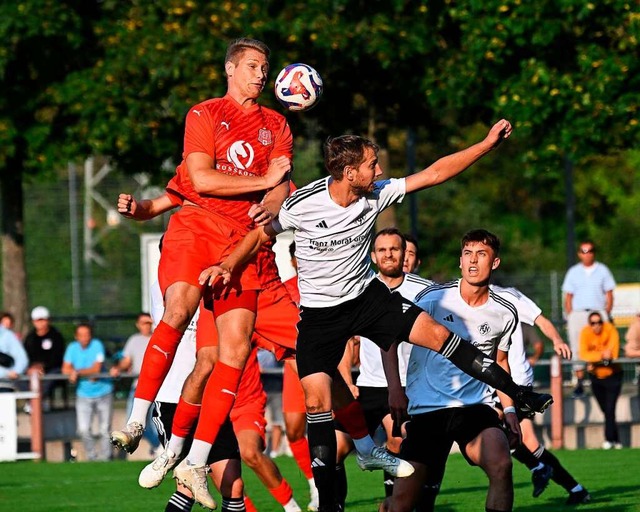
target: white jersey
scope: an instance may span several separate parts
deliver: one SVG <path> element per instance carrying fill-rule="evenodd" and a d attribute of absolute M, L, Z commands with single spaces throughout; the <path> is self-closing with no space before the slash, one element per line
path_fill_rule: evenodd
<path fill-rule="evenodd" d="M 526 349 L 521 325 L 519 324 L 512 338 L 512 344 L 509 351 L 508 360 L 511 371 L 512 378 L 517 385 L 533 386 L 533 369 L 527 358 Z M 489 285 L 494 292 L 510 302 L 516 307 L 520 322 L 533 326 L 535 321 L 542 312 L 535 302 L 515 288 L 504 288 L 499 286 Z"/>
<path fill-rule="evenodd" d="M 184 381 L 194 368 L 196 360 L 196 326 L 199 313 L 198 309 L 189 324 L 178 346 L 174 360 L 171 367 L 164 380 L 158 392 L 155 400 L 161 402 L 174 403 L 178 403 Z M 154 328 L 160 321 L 164 313 L 164 303 L 159 284 L 156 281 L 151 288 L 151 314 L 154 324 Z"/>
<path fill-rule="evenodd" d="M 460 294 L 460 279 L 443 285 L 434 285 L 418 295 L 415 302 L 437 321 L 462 338 L 470 342 L 488 356 L 494 358 L 497 350 L 508 351 L 511 337 L 518 324 L 518 316 L 515 307 L 499 295 L 490 290 L 488 300 L 480 306 L 472 307 L 463 300 Z M 406 393 L 409 400 L 409 413 L 414 415 L 449 407 L 458 407 L 484 403 L 491 406 L 492 388 L 486 384 L 469 376 L 437 352 L 418 346 L 413 346 L 407 372 L 407 382 Z"/>
<path fill-rule="evenodd" d="M 359 375 L 356 382 L 356 386 L 375 387 L 388 387 L 387 381 L 382 363 L 381 350 L 377 345 L 367 338 L 360 336 L 360 351 L 359 349 L 360 360 Z M 414 274 L 405 274 L 402 283 L 397 287 L 391 290 L 398 292 L 405 298 L 413 302 L 416 296 L 434 283 Z M 407 366 L 413 345 L 406 342 L 401 342 L 398 346 L 398 358 L 400 379 L 403 386 L 406 386 L 406 378 Z"/>
<path fill-rule="evenodd" d="M 328 189 L 331 178 L 327 177 L 312 183 L 294 192 L 284 203 L 277 218 L 272 224 L 276 232 L 293 229 L 298 267 L 298 281 L 302 306 L 313 307 L 330 307 L 346 302 L 360 295 L 375 275 L 370 265 L 370 247 L 376 220 L 381 211 L 403 199 L 405 194 L 405 179 L 391 179 L 376 182 L 372 193 L 345 207 L 340 206 L 333 201 Z"/>

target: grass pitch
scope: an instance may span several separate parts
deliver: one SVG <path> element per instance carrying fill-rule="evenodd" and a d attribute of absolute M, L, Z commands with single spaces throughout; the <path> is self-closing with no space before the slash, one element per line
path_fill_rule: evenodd
<path fill-rule="evenodd" d="M 163 511 L 167 499 L 173 491 L 173 483 L 169 478 L 156 490 L 144 490 L 137 486 L 137 475 L 146 463 L 119 461 L 104 463 L 38 463 L 27 461 L 0 464 L 0 510 L 10 512 L 65 512 L 69 511 L 122 512 Z M 561 451 L 554 452 L 563 464 L 592 494 L 592 502 L 586 505 L 580 505 L 580 510 L 593 511 L 640 512 L 640 449 L 625 449 L 614 451 L 593 450 Z M 484 511 L 487 480 L 481 469 L 470 467 L 459 454 L 452 454 L 450 458 L 436 509 L 443 512 L 464 511 Z M 350 457 L 347 465 L 349 488 L 346 508 L 350 512 L 375 512 L 384 495 L 381 472 L 361 472 Z M 532 487 L 528 470 L 514 460 L 515 511 L 565 511 L 571 508 L 565 505 L 566 491 L 552 482 L 542 496 L 536 499 L 531 497 Z M 294 495 L 304 510 L 308 500 L 308 488 L 306 480 L 290 457 L 280 457 L 275 461 L 294 489 Z M 248 494 L 261 512 L 282 510 L 250 470 L 244 468 L 243 473 Z"/>

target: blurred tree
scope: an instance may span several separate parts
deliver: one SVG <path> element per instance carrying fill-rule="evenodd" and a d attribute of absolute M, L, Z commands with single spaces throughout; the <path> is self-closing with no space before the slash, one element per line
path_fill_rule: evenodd
<path fill-rule="evenodd" d="M 26 275 L 25 269 L 22 180 L 27 176 L 50 172 L 54 164 L 60 164 L 59 155 L 68 143 L 66 130 L 70 120 L 65 114 L 53 92 L 54 86 L 64 81 L 70 72 L 92 65 L 96 43 L 91 26 L 97 15 L 97 2 L 91 1 L 26 0 L 19 2 L 0 2 L 0 39 L 4 42 L 0 49 L 0 203 L 2 223 L 2 274 L 3 308 L 11 311 L 16 317 L 18 330 L 24 330 L 27 318 Z"/>
<path fill-rule="evenodd" d="M 273 48 L 271 81 L 283 65 L 295 61 L 307 62 L 320 71 L 325 83 L 324 99 L 312 112 L 287 115 L 297 137 L 296 180 L 301 185 L 323 174 L 317 144 L 327 136 L 348 132 L 369 134 L 381 145 L 390 175 L 405 175 L 405 130 L 410 127 L 418 134 L 417 163 L 420 168 L 443 155 L 478 140 L 493 121 L 506 116 L 517 125 L 512 141 L 471 173 L 419 197 L 422 234 L 437 253 L 458 248 L 451 235 L 481 222 L 504 233 L 532 256 L 516 258 L 513 264 L 548 267 L 559 264 L 555 256 L 565 234 L 562 159 L 571 158 L 576 164 L 576 191 L 589 199 L 576 204 L 582 233 L 621 235 L 604 217 L 632 218 L 638 199 L 637 180 L 628 176 L 638 166 L 638 155 L 615 154 L 638 143 L 637 94 L 640 79 L 638 49 L 640 17 L 633 4 L 620 0 L 587 3 L 577 0 L 546 0 L 536 3 L 502 0 L 456 2 L 452 0 L 368 2 L 360 0 L 250 2 L 175 0 L 149 2 L 24 0 L 0 5 L 0 35 L 6 43 L 0 50 L 0 184 L 3 196 L 3 302 L 25 312 L 21 184 L 24 175 L 52 174 L 51 170 L 90 155 L 105 155 L 125 173 L 149 172 L 164 183 L 161 168 L 170 169 L 180 159 L 184 114 L 191 104 L 224 93 L 223 55 L 228 41 L 241 36 L 261 38 Z M 263 103 L 279 109 L 272 94 L 264 92 Z"/>

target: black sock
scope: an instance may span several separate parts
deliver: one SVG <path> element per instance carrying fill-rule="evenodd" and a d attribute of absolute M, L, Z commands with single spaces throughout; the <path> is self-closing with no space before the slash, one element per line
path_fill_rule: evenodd
<path fill-rule="evenodd" d="M 558 459 L 550 452 L 543 448 L 542 451 L 539 455 L 536 454 L 541 462 L 553 468 L 553 473 L 552 480 L 569 492 L 575 487 L 578 483 L 566 469 L 562 465 Z"/>
<path fill-rule="evenodd" d="M 513 381 L 510 375 L 492 359 L 488 357 L 476 347 L 451 332 L 449 336 L 445 341 L 439 353 L 448 359 L 455 365 L 469 375 L 503 392 L 515 400 L 517 396 L 519 388 Z"/>
<path fill-rule="evenodd" d="M 512 452 L 512 456 L 517 460 L 523 464 L 529 469 L 532 470 L 538 466 L 541 461 L 524 445 L 520 445 Z"/>
<path fill-rule="evenodd" d="M 416 512 L 433 512 L 435 509 L 435 502 L 439 492 L 440 484 L 430 484 L 428 483 L 423 486 L 416 508 L 415 507 Z"/>
<path fill-rule="evenodd" d="M 487 507 L 485 508 L 485 512 L 512 512 L 512 509 L 510 509 L 506 511 L 501 511 L 496 509 L 492 509 Z"/>
<path fill-rule="evenodd" d="M 335 476 L 337 444 L 332 415 L 331 411 L 316 413 L 307 413 L 308 435 L 312 470 L 316 487 L 318 489 L 320 505 L 322 509 L 331 510 L 335 505 Z"/>
<path fill-rule="evenodd" d="M 176 490 L 170 498 L 165 508 L 165 512 L 190 512 L 194 503 L 195 503 L 194 499 Z"/>
<path fill-rule="evenodd" d="M 244 497 L 230 498 L 226 497 L 222 497 L 221 512 L 246 512 L 246 508 L 244 500 Z"/>
<path fill-rule="evenodd" d="M 339 463 L 336 467 L 335 492 L 335 497 L 337 505 L 341 505 L 344 511 L 348 489 L 348 485 L 346 472 L 345 468 L 344 463 Z"/>
<path fill-rule="evenodd" d="M 392 496 L 393 492 L 393 488 L 395 480 L 395 477 L 386 471 L 383 471 L 383 481 L 385 493 L 385 496 L 388 497 Z M 395 457 L 398 454 L 394 454 Z"/>

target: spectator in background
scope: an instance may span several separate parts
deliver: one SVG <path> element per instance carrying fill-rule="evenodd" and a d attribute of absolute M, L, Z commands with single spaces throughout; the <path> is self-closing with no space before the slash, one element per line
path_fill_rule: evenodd
<path fill-rule="evenodd" d="M 544 343 L 539 336 L 535 327 L 525 323 L 521 323 L 523 342 L 526 355 L 528 361 L 531 366 L 535 366 L 544 353 Z"/>
<path fill-rule="evenodd" d="M 603 316 L 598 312 L 591 312 L 588 317 L 588 325 L 582 330 L 580 338 L 580 358 L 588 363 L 587 368 L 590 377 L 593 393 L 605 417 L 605 440 L 603 444 L 603 449 L 622 448 L 619 437 L 615 414 L 616 404 L 622 388 L 623 373 L 620 364 L 613 362 L 619 356 L 619 335 L 615 326 L 609 322 L 604 321 Z"/>
<path fill-rule="evenodd" d="M 0 313 L 0 326 L 4 327 L 14 333 L 19 340 L 23 337 L 19 333 L 15 331 L 15 318 L 10 312 L 4 311 Z"/>
<path fill-rule="evenodd" d="M 109 461 L 112 453 L 109 435 L 113 409 L 113 386 L 110 379 L 96 378 L 92 375 L 104 372 L 105 350 L 101 341 L 93 337 L 93 330 L 91 324 L 83 323 L 77 326 L 75 330 L 75 341 L 71 342 L 65 351 L 62 372 L 68 376 L 70 382 L 77 385 L 76 390 L 76 403 L 77 431 L 83 442 L 87 458 L 91 460 Z M 98 422 L 98 432 L 96 437 L 92 431 L 92 424 L 95 416 Z"/>
<path fill-rule="evenodd" d="M 24 347 L 28 355 L 29 363 L 28 374 L 36 372 L 40 375 L 60 373 L 62 366 L 66 343 L 61 333 L 50 324 L 50 314 L 47 307 L 39 306 L 32 309 L 31 316 L 34 329 L 29 332 L 24 340 Z M 42 384 L 43 410 L 48 410 L 53 403 L 53 393 L 56 387 L 61 387 L 66 408 L 67 396 L 66 384 L 64 381 L 44 380 Z"/>
<path fill-rule="evenodd" d="M 10 330 L 0 324 L 0 380 L 6 379 L 15 380 L 23 374 L 28 366 L 28 359 L 27 354 L 17 336 Z M 12 384 L 8 382 L 0 382 L 0 392 L 7 391 L 13 391 L 17 388 Z"/>
<path fill-rule="evenodd" d="M 117 370 L 134 374 L 139 375 L 141 369 L 144 356 L 152 331 L 152 319 L 149 313 L 143 312 L 138 315 L 135 326 L 136 325 L 138 332 L 130 336 L 126 342 L 123 351 L 123 356 L 118 363 Z M 151 444 L 151 453 L 154 454 L 160 445 L 156 429 L 146 429 L 142 435 Z M 137 378 L 132 382 L 127 403 L 127 416 L 131 413 L 137 382 Z M 147 419 L 147 424 L 150 424 L 152 411 L 150 408 Z"/>
<path fill-rule="evenodd" d="M 270 436 L 269 441 L 270 457 L 274 458 L 282 454 L 282 442 L 284 430 L 284 419 L 282 411 L 282 375 L 265 374 L 263 370 L 281 368 L 282 365 L 278 363 L 275 356 L 271 351 L 263 349 L 258 349 L 258 361 L 262 375 L 262 381 L 264 390 L 267 396 L 266 408 L 267 430 Z"/>
<path fill-rule="evenodd" d="M 640 358 L 640 312 L 638 312 L 631 323 L 626 333 L 625 338 L 626 343 L 625 348 L 625 356 L 631 358 Z M 640 377 L 638 380 L 638 394 L 640 397 Z"/>
<path fill-rule="evenodd" d="M 403 234 L 406 241 L 406 248 L 402 272 L 409 273 L 418 273 L 419 267 L 421 263 L 419 256 L 419 249 L 418 240 L 412 235 L 408 233 Z"/>
<path fill-rule="evenodd" d="M 584 377 L 584 363 L 579 360 L 579 346 L 582 329 L 587 325 L 590 312 L 595 311 L 599 312 L 602 318 L 610 320 L 613 306 L 613 291 L 617 285 L 608 267 L 595 259 L 595 244 L 588 239 L 579 244 L 578 255 L 580 262 L 572 266 L 566 274 L 561 288 L 565 294 L 564 306 L 567 319 L 567 332 L 574 360 L 573 369 L 576 381 L 573 397 L 578 398 L 584 395 L 583 381 Z"/>

